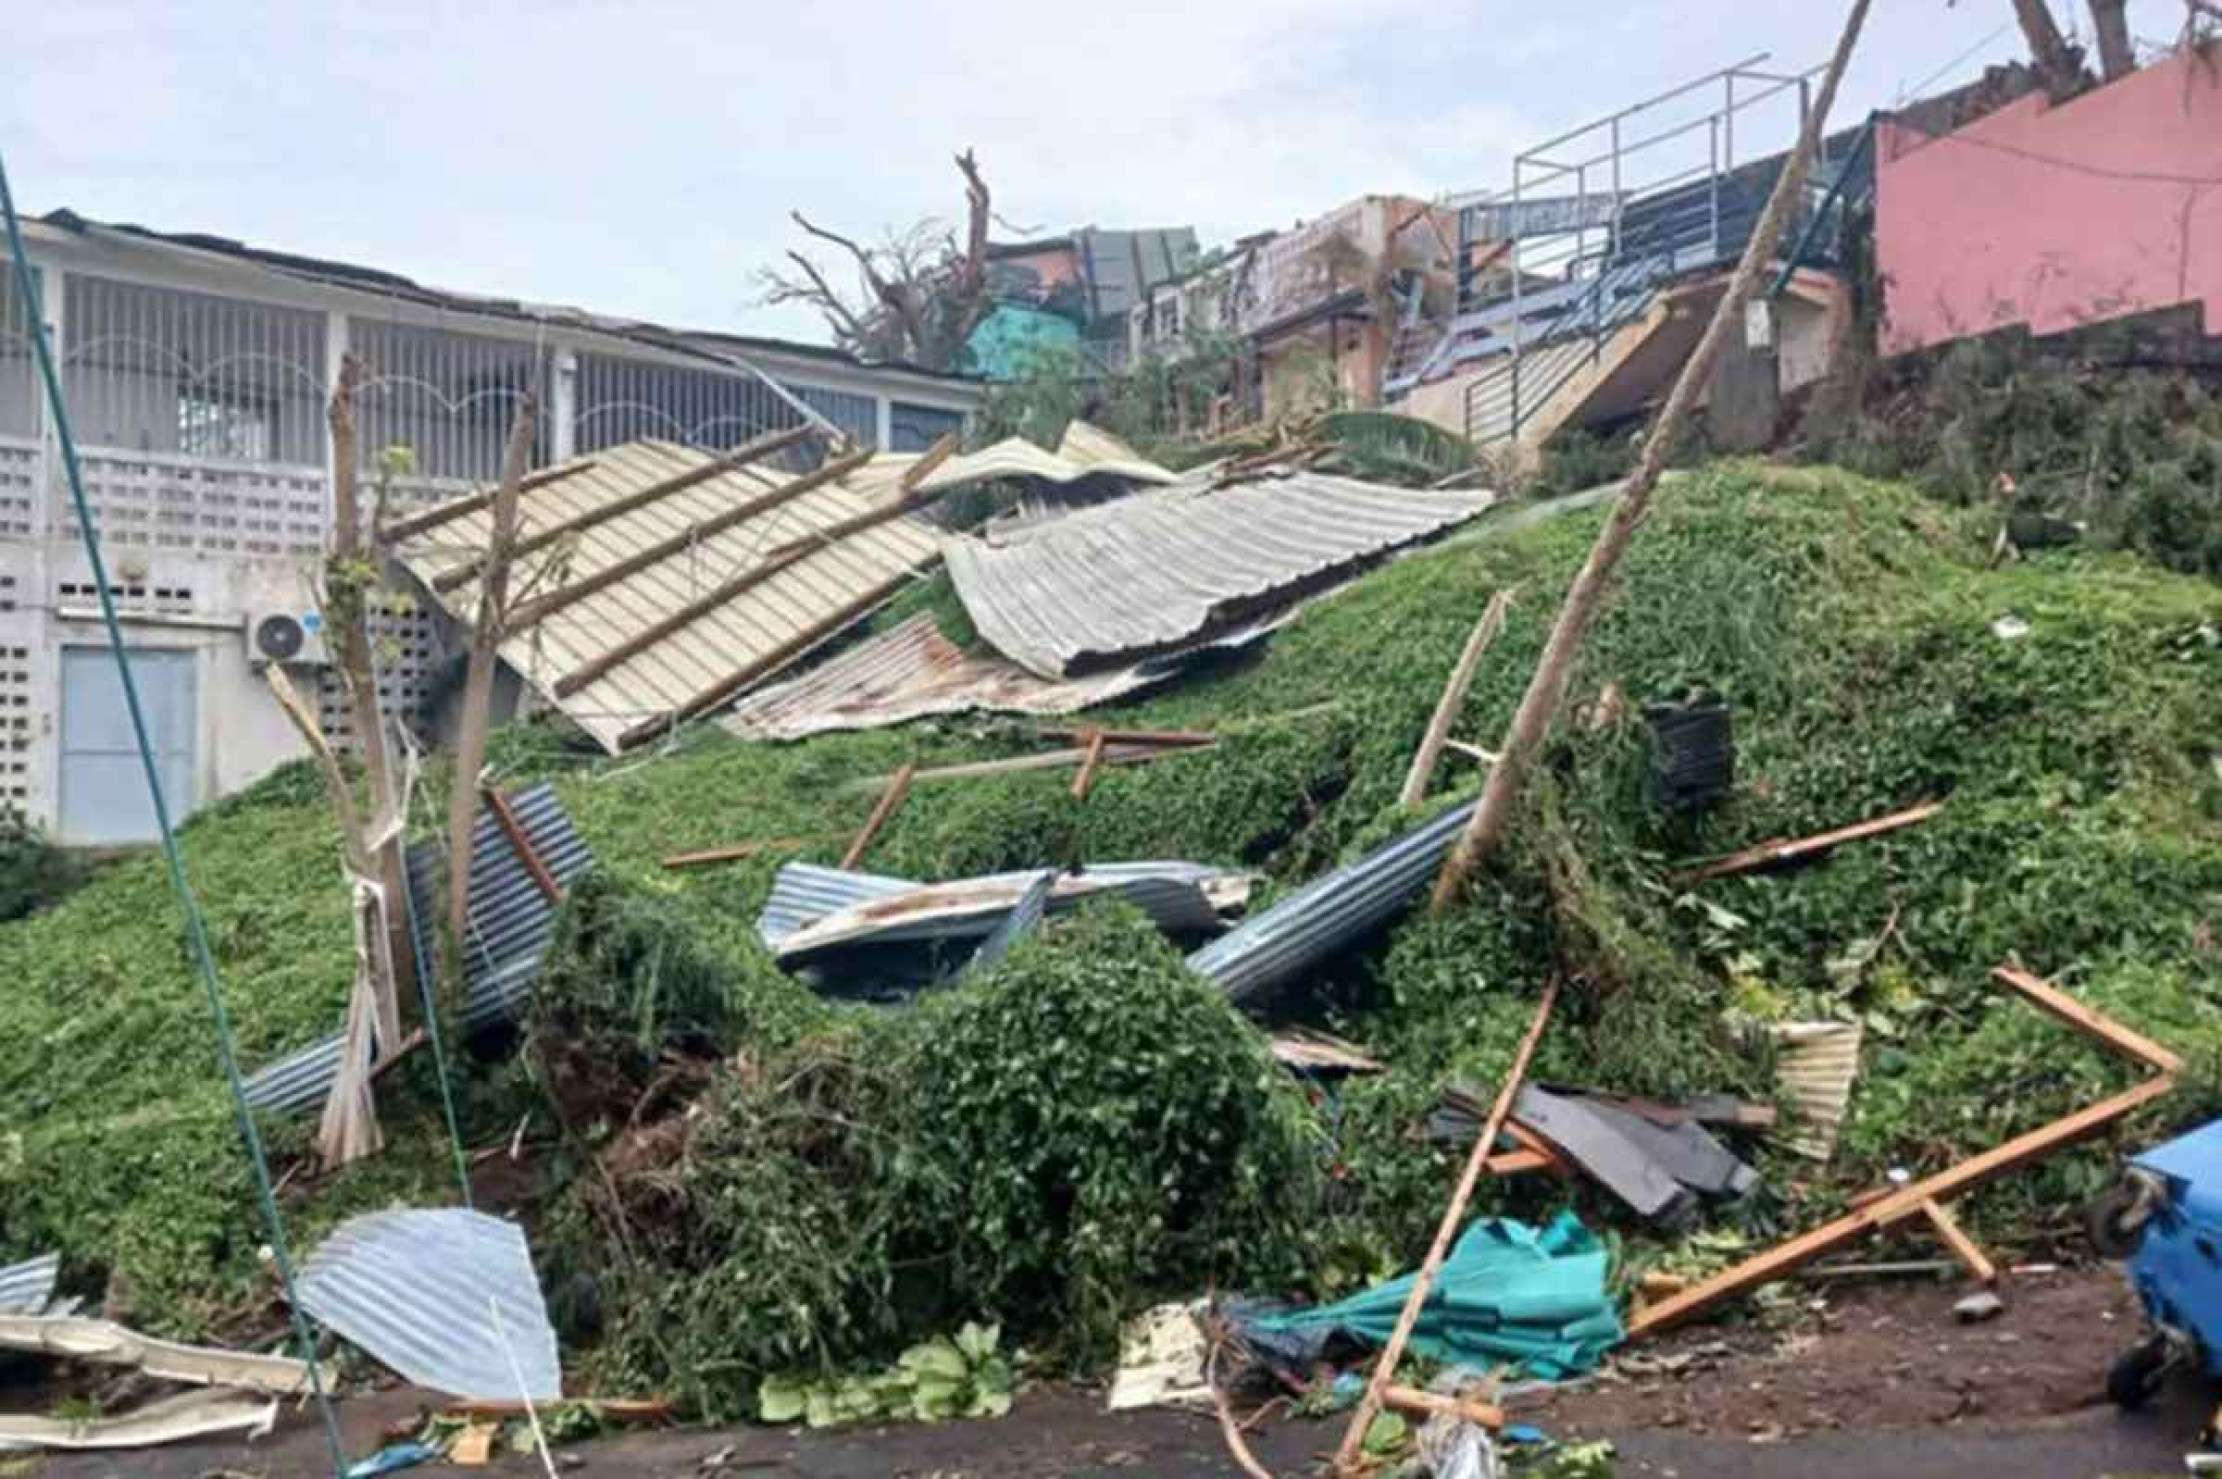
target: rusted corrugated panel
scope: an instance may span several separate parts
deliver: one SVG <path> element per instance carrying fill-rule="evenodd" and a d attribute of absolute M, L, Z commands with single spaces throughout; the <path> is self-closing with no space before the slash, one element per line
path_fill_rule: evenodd
<path fill-rule="evenodd" d="M 942 636 L 931 614 L 921 614 L 798 678 L 745 697 L 722 722 L 729 732 L 746 739 L 789 740 L 829 731 L 883 727 L 926 716 L 982 710 L 1037 714 L 1069 714 L 1129 694 L 1176 675 L 1179 665 L 1123 669 L 1060 683 L 1044 680 L 991 653 L 967 653 Z"/>
<path fill-rule="evenodd" d="M 557 1400 L 562 1394 L 556 1343 L 522 1229 L 502 1219 L 463 1209 L 406 1209 L 368 1214 L 344 1221 L 306 1260 L 295 1282 L 303 1310 L 416 1385 L 466 1398 Z"/>
<path fill-rule="evenodd" d="M 467 934 L 462 954 L 465 977 L 462 1023 L 473 1029 L 516 1016 L 538 972 L 557 911 L 519 859 L 490 809 L 481 807 L 475 823 Z M 297 1114 L 322 1105 L 336 1074 L 341 1041 L 336 1035 L 271 1064 L 247 1078 L 246 1097 L 254 1107 L 278 1114 Z M 591 856 L 549 784 L 541 783 L 509 796 L 511 807 L 545 866 L 560 885 L 567 886 L 591 866 Z M 426 960 L 438 958 L 432 941 L 447 907 L 438 845 L 421 842 L 407 854 L 410 893 Z"/>
<path fill-rule="evenodd" d="M 1859 1023 L 1822 1021 L 1772 1024 L 1768 1029 L 1776 1043 L 1776 1079 L 1780 1091 L 1797 1109 L 1796 1129 L 1784 1142 L 1797 1153 L 1822 1162 L 1831 1156 L 1844 1120 L 1853 1083 L 1858 1072 L 1863 1029 Z"/>
<path fill-rule="evenodd" d="M 49 1253 L 0 1269 L 0 1314 L 43 1314 L 53 1297 L 59 1274 L 59 1253 Z"/>
<path fill-rule="evenodd" d="M 629 731 L 686 706 L 755 663 L 780 664 L 837 630 L 841 612 L 936 558 L 934 529 L 905 514 L 847 534 L 800 558 L 567 695 L 555 691 L 561 680 L 692 601 L 757 567 L 788 543 L 888 507 L 913 456 L 887 456 L 797 496 L 571 603 L 509 638 L 501 656 L 555 706 L 613 754 Z M 729 469 L 580 530 L 524 558 L 511 586 L 536 584 L 538 593 L 576 583 L 793 481 L 796 475 L 768 461 Z M 669 443 L 645 441 L 599 450 L 575 471 L 539 486 L 521 500 L 524 540 L 716 460 L 712 454 Z M 401 545 L 402 564 L 428 585 L 443 572 L 470 567 L 484 550 L 491 516 L 483 510 L 464 515 Z M 474 580 L 438 597 L 458 620 L 471 620 L 479 590 Z"/>
<path fill-rule="evenodd" d="M 1009 533 L 997 545 L 966 537 L 943 540 L 943 551 L 959 594 L 983 639 L 1040 677 L 1058 678 L 1168 650 L 1347 578 L 1368 560 L 1446 529 L 1490 507 L 1496 496 L 1485 491 L 1413 491 L 1298 470 L 1216 488 L 1203 477 Z"/>

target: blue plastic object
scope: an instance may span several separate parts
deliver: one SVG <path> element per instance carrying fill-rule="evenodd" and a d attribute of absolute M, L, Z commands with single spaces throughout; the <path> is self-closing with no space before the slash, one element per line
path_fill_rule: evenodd
<path fill-rule="evenodd" d="M 2131 1281 L 2149 1317 L 2158 1325 L 2195 1341 L 2201 1367 L 2210 1375 L 2222 1377 L 2222 1119 L 2132 1157 L 2130 1165 L 2160 1178 L 2167 1192 L 2155 1208 L 2127 1265 Z"/>

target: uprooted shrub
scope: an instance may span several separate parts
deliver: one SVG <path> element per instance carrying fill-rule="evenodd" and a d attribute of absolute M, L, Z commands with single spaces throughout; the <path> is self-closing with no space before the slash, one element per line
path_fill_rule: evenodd
<path fill-rule="evenodd" d="M 655 1076 L 679 1060 L 714 1058 L 737 1029 L 733 966 L 670 900 L 596 870 L 574 884 L 559 915 L 526 1021 L 527 1062 L 567 1124 L 585 1130 L 598 1118 L 635 1115 Z"/>
<path fill-rule="evenodd" d="M 1053 922 L 995 969 L 905 1017 L 865 1019 L 758 1064 L 743 1057 L 684 1115 L 615 1143 L 600 1175 L 580 1176 L 553 1230 L 556 1286 L 598 1324 L 606 1380 L 672 1393 L 709 1418 L 749 1415 L 763 1379 L 882 1362 L 888 1351 L 986 1316 L 1035 1348 L 1077 1363 L 1107 1354 L 1121 1318 L 1155 1299 L 1221 1285 L 1282 1286 L 1301 1277 L 1317 1189 L 1317 1150 L 1302 1102 L 1252 1029 L 1138 915 L 1112 905 Z"/>

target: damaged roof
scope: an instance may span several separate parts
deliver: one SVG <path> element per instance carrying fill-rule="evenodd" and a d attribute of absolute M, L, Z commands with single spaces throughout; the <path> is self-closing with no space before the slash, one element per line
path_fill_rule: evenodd
<path fill-rule="evenodd" d="M 832 450 L 817 468 L 801 473 L 782 462 L 809 433 L 797 428 L 719 456 L 664 441 L 642 441 L 602 450 L 534 476 L 520 500 L 520 534 L 510 629 L 501 657 L 538 692 L 612 754 L 733 697 L 887 600 L 937 556 L 935 530 L 911 516 L 900 479 L 918 458 Z M 399 521 L 396 555 L 458 620 L 472 621 L 479 595 L 478 568 L 492 518 L 483 495 L 472 495 Z"/>
<path fill-rule="evenodd" d="M 1232 485 L 1216 486 L 1208 474 L 1008 534 L 996 543 L 960 536 L 944 540 L 942 548 L 959 595 L 982 637 L 1019 664 L 1044 678 L 1059 678 L 1164 651 L 1351 575 L 1367 561 L 1471 519 L 1496 501 L 1487 491 L 1413 491 L 1314 472 L 1284 470 Z"/>

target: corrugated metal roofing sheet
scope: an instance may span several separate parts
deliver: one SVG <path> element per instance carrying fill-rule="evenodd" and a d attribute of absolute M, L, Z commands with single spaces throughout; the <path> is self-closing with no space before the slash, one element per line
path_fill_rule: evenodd
<path fill-rule="evenodd" d="M 467 933 L 463 953 L 465 984 L 461 1021 L 468 1030 L 517 1016 L 536 976 L 557 913 L 519 859 L 490 809 L 482 807 L 475 823 Z M 321 1106 L 335 1077 L 341 1041 L 336 1035 L 264 1067 L 246 1081 L 248 1102 L 271 1113 L 294 1114 Z M 549 784 L 541 783 L 509 796 L 511 807 L 551 875 L 566 888 L 592 864 L 592 858 Z M 411 848 L 406 859 L 416 924 L 425 932 L 423 959 L 438 958 L 429 936 L 446 911 L 438 845 L 427 841 Z"/>
<path fill-rule="evenodd" d="M 1793 1150 L 1813 1160 L 1825 1161 L 1830 1157 L 1841 1129 L 1858 1068 L 1863 1029 L 1860 1023 L 1818 1021 L 1773 1024 L 1767 1029 L 1776 1042 L 1776 1085 L 1797 1108 L 1796 1127 L 1784 1142 Z"/>
<path fill-rule="evenodd" d="M 889 507 L 912 456 L 882 456 L 594 591 L 509 637 L 501 656 L 557 708 L 612 753 L 666 716 L 684 712 L 751 668 L 775 669 L 843 626 L 849 613 L 936 559 L 935 530 L 909 514 L 834 538 L 567 694 L 557 692 L 561 680 L 736 577 L 769 563 L 779 547 Z M 541 580 L 540 592 L 585 581 L 748 501 L 764 498 L 799 476 L 768 459 L 709 475 L 576 532 L 523 558 L 512 589 L 556 560 L 563 569 Z M 716 462 L 710 453 L 666 442 L 644 441 L 599 450 L 572 471 L 538 484 L 522 496 L 520 537 L 525 540 Z M 398 558 L 429 587 L 442 573 L 469 569 L 485 550 L 491 514 L 480 508 L 402 542 Z M 458 620 L 470 621 L 479 595 L 475 579 L 437 597 Z"/>
<path fill-rule="evenodd" d="M 760 935 L 783 963 L 795 964 L 827 951 L 853 947 L 981 938 L 991 934 L 1041 877 L 1039 869 L 925 885 L 805 863 L 783 865 L 757 924 Z M 1095 864 L 1057 877 L 1046 902 L 1049 913 L 1068 911 L 1090 896 L 1110 892 L 1138 907 L 1167 933 L 1198 934 L 1219 928 L 1222 913 L 1239 909 L 1248 897 L 1251 876 L 1196 863 L 1172 861 Z"/>
<path fill-rule="evenodd" d="M 1062 485 L 1098 477 L 1124 482 L 1169 485 L 1180 482 L 1180 475 L 1145 458 L 1111 434 L 1080 420 L 1069 423 L 1055 452 L 1045 450 L 1027 438 L 1014 436 L 972 453 L 951 457 L 918 483 L 921 491 L 936 491 L 994 478 L 1026 479 Z"/>
<path fill-rule="evenodd" d="M 463 1209 L 406 1209 L 368 1214 L 343 1222 L 306 1260 L 295 1282 L 303 1310 L 417 1385 L 467 1398 L 557 1400 L 562 1394 L 557 1347 L 522 1229 L 502 1219 Z"/>
<path fill-rule="evenodd" d="M 38 1314 L 44 1312 L 53 1297 L 59 1275 L 59 1253 L 49 1253 L 0 1269 L 0 1314 Z"/>
<path fill-rule="evenodd" d="M 1006 534 L 998 545 L 960 536 L 944 540 L 942 548 L 960 596 L 981 635 L 1003 653 L 1042 677 L 1055 678 L 1165 650 L 1344 578 L 1370 559 L 1458 524 L 1492 505 L 1496 495 L 1483 491 L 1414 491 L 1297 470 L 1216 488 L 1205 476 Z"/>
<path fill-rule="evenodd" d="M 1179 672 L 1182 661 L 1147 664 L 1066 681 L 1046 681 L 991 653 L 965 651 L 942 636 L 932 614 L 922 614 L 830 660 L 801 677 L 749 695 L 721 721 L 728 731 L 744 739 L 788 740 L 828 731 L 884 727 L 927 716 L 985 710 L 1048 715 L 1072 713 L 1165 681 Z"/>
<path fill-rule="evenodd" d="M 1268 994 L 1360 940 L 1398 914 L 1434 874 L 1475 806 L 1469 801 L 1452 808 L 1431 821 L 1310 882 L 1188 956 L 1188 966 L 1221 986 L 1236 1005 L 1246 1008 L 1262 1004 Z"/>

